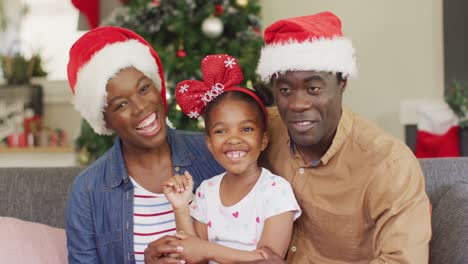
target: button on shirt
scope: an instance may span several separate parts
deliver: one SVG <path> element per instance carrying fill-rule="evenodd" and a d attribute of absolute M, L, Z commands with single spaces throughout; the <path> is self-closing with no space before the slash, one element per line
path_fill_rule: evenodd
<path fill-rule="evenodd" d="M 286 178 L 291 184 L 303 213 L 296 222 L 293 237 L 287 257 L 289 263 L 422 263 L 427 262 L 429 241 L 431 236 L 429 200 L 425 192 L 423 175 L 417 160 L 408 148 L 401 142 L 344 107 L 337 131 L 330 147 L 321 159 L 307 165 L 295 145 L 290 139 L 287 129 L 278 114 L 276 108 L 269 109 L 269 123 L 270 143 L 261 159 L 261 165 Z"/>

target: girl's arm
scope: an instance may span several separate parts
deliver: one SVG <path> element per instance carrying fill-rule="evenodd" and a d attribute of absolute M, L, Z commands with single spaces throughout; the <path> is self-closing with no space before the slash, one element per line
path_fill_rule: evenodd
<path fill-rule="evenodd" d="M 264 259 L 259 251 L 247 251 L 235 249 L 210 242 L 199 238 L 195 236 L 188 235 L 184 233 L 179 233 L 175 236 L 182 240 L 176 242 L 176 245 L 180 246 L 184 249 L 181 253 L 181 259 L 182 259 L 189 263 L 206 263 L 206 261 L 211 260 L 221 263 L 234 263 L 251 261 Z"/>
<path fill-rule="evenodd" d="M 192 197 L 193 184 L 193 179 L 189 172 L 185 171 L 184 175 L 176 175 L 174 176 L 163 184 L 163 191 L 166 197 L 172 205 L 174 214 L 175 216 L 176 228 L 178 232 L 181 231 L 191 235 L 196 235 L 191 216 L 190 214 L 189 203 Z"/>
<path fill-rule="evenodd" d="M 264 259 L 263 255 L 258 251 L 250 251 L 235 249 L 206 241 L 203 241 L 195 237 L 182 234 L 177 235 L 181 239 L 180 244 L 184 249 L 182 253 L 183 258 L 189 262 L 199 262 L 208 260 L 212 260 L 221 263 L 231 263 L 244 262 Z M 293 212 L 289 211 L 268 218 L 265 222 L 261 238 L 256 248 L 267 247 L 273 250 L 277 254 L 284 258 L 287 252 L 291 238 L 293 225 Z M 198 235 L 203 239 L 207 238 L 206 225 L 195 220 L 195 229 L 199 232 L 206 232 Z"/>
<path fill-rule="evenodd" d="M 289 211 L 270 217 L 265 220 L 264 228 L 259 242 L 256 248 L 268 247 L 274 252 L 279 255 L 283 258 L 285 258 L 291 240 L 293 228 L 294 216 L 294 212 Z"/>

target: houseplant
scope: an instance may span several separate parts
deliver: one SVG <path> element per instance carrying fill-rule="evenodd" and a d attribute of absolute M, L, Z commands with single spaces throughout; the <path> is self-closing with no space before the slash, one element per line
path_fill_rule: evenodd
<path fill-rule="evenodd" d="M 460 148 L 461 156 L 468 156 L 468 81 L 455 80 L 447 89 L 445 95 L 445 100 L 450 107 L 452 109 L 459 119 L 460 135 Z"/>
<path fill-rule="evenodd" d="M 44 77 L 48 74 L 44 70 L 42 64 L 42 59 L 39 54 L 35 54 L 30 57 L 32 58 L 27 58 L 20 54 L 17 54 L 12 56 L 1 56 L 1 65 L 3 69 L 4 76 L 8 84 L 12 85 L 19 84 L 29 84 L 32 77 Z"/>

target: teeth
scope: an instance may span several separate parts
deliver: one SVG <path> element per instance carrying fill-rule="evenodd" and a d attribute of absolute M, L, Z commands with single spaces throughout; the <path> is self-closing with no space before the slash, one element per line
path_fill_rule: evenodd
<path fill-rule="evenodd" d="M 227 156 L 230 158 L 236 159 L 244 157 L 246 154 L 246 152 L 244 151 L 229 151 L 228 153 L 227 151 Z"/>
<path fill-rule="evenodd" d="M 297 122 L 298 125 L 303 126 L 311 124 L 311 122 L 309 121 L 303 121 L 301 122 Z"/>
<path fill-rule="evenodd" d="M 155 121 L 157 116 L 155 115 L 157 114 L 153 113 L 144 120 L 141 122 L 140 123 L 137 127 L 137 129 L 143 128 L 147 126 L 148 126 Z"/>

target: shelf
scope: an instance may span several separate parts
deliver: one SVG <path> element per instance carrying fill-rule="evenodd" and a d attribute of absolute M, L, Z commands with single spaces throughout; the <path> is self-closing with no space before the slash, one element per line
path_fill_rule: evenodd
<path fill-rule="evenodd" d="M 63 146 L 59 147 L 28 147 L 22 148 L 16 147 L 12 148 L 4 147 L 0 147 L 0 153 L 2 154 L 15 153 L 71 153 L 74 151 L 72 147 L 66 146 Z"/>

